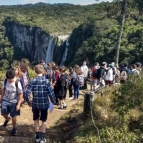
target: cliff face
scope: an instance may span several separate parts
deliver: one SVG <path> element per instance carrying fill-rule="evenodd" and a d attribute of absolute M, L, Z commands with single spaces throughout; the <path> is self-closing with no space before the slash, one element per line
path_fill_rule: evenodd
<path fill-rule="evenodd" d="M 30 60 L 32 62 L 38 62 L 42 59 L 46 61 L 46 63 L 53 61 L 53 59 L 54 49 L 56 45 L 55 42 L 55 37 L 54 37 L 43 31 L 42 30 L 41 28 L 37 27 L 31 28 L 28 26 L 22 25 L 17 23 L 13 21 L 5 21 L 3 25 L 5 26 L 5 36 L 8 37 L 9 40 L 14 47 L 14 55 L 15 59 L 26 58 Z"/>

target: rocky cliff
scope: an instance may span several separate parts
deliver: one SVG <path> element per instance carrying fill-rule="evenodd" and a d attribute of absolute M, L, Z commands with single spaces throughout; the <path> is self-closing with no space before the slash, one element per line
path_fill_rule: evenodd
<path fill-rule="evenodd" d="M 38 62 L 42 59 L 44 60 L 48 63 L 52 61 L 53 61 L 53 59 L 54 49 L 56 45 L 55 40 L 56 42 L 56 38 L 45 32 L 42 29 L 38 27 L 31 28 L 28 26 L 22 25 L 17 23 L 13 21 L 5 21 L 3 25 L 5 26 L 5 36 L 8 37 L 9 40 L 14 47 L 14 55 L 15 59 L 26 58 L 30 60 L 32 62 Z"/>

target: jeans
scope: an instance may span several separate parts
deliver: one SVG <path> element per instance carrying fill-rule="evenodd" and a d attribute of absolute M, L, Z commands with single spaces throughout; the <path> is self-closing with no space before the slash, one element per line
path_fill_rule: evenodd
<path fill-rule="evenodd" d="M 80 86 L 78 86 L 74 83 L 73 82 L 74 92 L 74 98 L 77 98 L 78 100 L 79 94 Z"/>

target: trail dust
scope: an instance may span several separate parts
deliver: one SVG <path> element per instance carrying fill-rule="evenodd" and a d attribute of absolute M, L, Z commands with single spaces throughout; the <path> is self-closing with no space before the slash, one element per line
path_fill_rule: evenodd
<path fill-rule="evenodd" d="M 80 91 L 82 95 L 81 94 L 79 100 L 72 100 L 68 98 L 68 94 L 67 97 L 66 102 L 68 107 L 67 108 L 66 110 L 62 110 L 58 109 L 58 106 L 54 106 L 54 109 L 52 113 L 49 113 L 48 111 L 47 129 L 46 130 L 46 138 L 49 138 L 48 143 L 59 143 L 59 140 L 63 137 L 60 135 L 63 135 L 60 130 L 61 127 L 58 127 L 57 123 L 61 121 L 60 120 L 62 116 L 66 116 L 72 108 L 76 109 L 76 104 L 83 104 L 83 96 L 81 96 L 85 93 L 82 91 Z M 33 120 L 32 109 L 26 104 L 21 107 L 21 115 L 17 117 L 17 127 L 18 133 L 17 137 L 23 137 L 30 138 L 34 138 L 34 133 L 35 133 L 34 129 Z M 5 142 L 1 142 L 1 138 L 4 137 L 11 136 L 12 122 L 10 121 L 7 126 L 8 127 L 3 128 L 4 119 L 1 115 L 0 118 L 0 143 L 4 143 Z M 18 142 L 21 143 L 21 141 Z M 16 143 L 18 143 L 17 141 Z M 76 113 L 76 110 L 75 111 Z"/>

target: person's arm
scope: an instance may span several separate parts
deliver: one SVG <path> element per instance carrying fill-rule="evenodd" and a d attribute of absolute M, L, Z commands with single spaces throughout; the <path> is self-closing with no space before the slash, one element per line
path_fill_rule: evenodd
<path fill-rule="evenodd" d="M 20 108 L 20 106 L 23 100 L 23 92 L 21 82 L 18 82 L 18 96 L 19 94 L 18 102 L 16 108 L 16 110 L 19 110 Z"/>
<path fill-rule="evenodd" d="M 5 93 L 5 89 L 3 87 L 2 92 L 2 94 L 0 96 L 0 104 L 2 101 L 3 97 Z"/>
<path fill-rule="evenodd" d="M 50 82 L 47 81 L 47 84 L 48 96 L 53 104 L 57 103 L 56 102 L 56 100 L 55 96 L 54 91 L 50 83 Z"/>
<path fill-rule="evenodd" d="M 5 79 L 2 85 L 2 92 L 0 96 L 0 104 L 2 101 L 3 97 L 5 93 L 5 90 L 6 86 L 5 88 L 6 84 L 6 79 Z"/>

